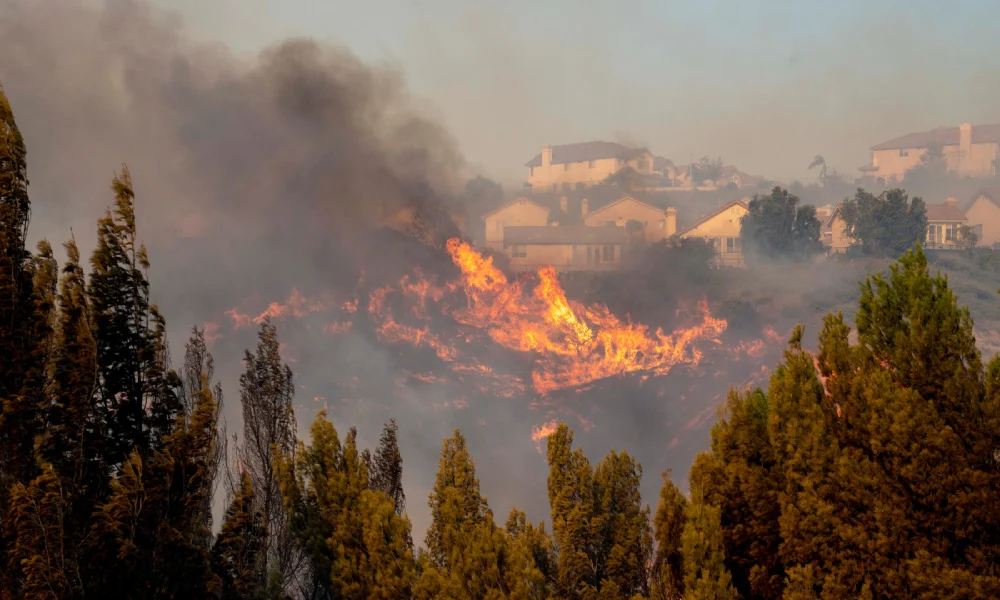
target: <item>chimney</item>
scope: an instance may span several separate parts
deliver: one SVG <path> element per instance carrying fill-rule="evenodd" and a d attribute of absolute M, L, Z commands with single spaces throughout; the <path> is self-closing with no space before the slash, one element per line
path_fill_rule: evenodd
<path fill-rule="evenodd" d="M 665 210 L 666 218 L 666 236 L 668 237 L 673 236 L 677 232 L 676 225 L 676 217 L 677 211 L 675 207 L 670 207 Z"/>
<path fill-rule="evenodd" d="M 588 199 L 584 198 L 581 202 L 581 215 L 582 217 L 586 217 L 588 213 Z"/>
<path fill-rule="evenodd" d="M 952 196 L 947 197 L 942 203 L 942 205 L 953 206 L 957 206 L 958 202 L 956 198 Z"/>
<path fill-rule="evenodd" d="M 547 167 L 551 165 L 552 157 L 552 145 L 544 145 L 542 149 L 542 167 Z"/>
<path fill-rule="evenodd" d="M 959 160 L 960 161 L 969 157 L 971 148 L 971 137 L 972 125 L 969 123 L 964 123 L 959 126 L 960 137 Z"/>
<path fill-rule="evenodd" d="M 566 196 L 562 196 L 560 199 L 560 208 L 562 212 L 567 213 L 568 211 L 568 201 Z"/>

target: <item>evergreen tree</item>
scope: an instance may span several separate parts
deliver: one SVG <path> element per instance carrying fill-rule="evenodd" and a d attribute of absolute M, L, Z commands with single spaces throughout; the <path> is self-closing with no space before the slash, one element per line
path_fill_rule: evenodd
<path fill-rule="evenodd" d="M 687 510 L 687 518 L 682 535 L 682 549 L 684 569 L 684 600 L 727 600 L 739 598 L 731 583 L 731 577 L 724 563 L 720 510 L 716 507 L 705 503 L 696 497 Z"/>
<path fill-rule="evenodd" d="M 761 389 L 741 393 L 731 390 L 728 396 L 725 411 L 713 428 L 711 452 L 698 456 L 691 470 L 691 481 L 707 501 L 720 509 L 726 564 L 733 578 L 733 584 L 742 598 L 781 598 L 783 573 L 778 557 L 781 540 L 779 495 L 782 479 L 775 465 L 774 451 L 768 430 L 769 400 Z"/>
<path fill-rule="evenodd" d="M 233 497 L 225 514 L 220 531 L 215 540 L 212 552 L 212 570 L 217 579 L 218 593 L 221 600 L 253 600 L 257 597 L 261 582 L 257 570 L 259 555 L 262 550 L 265 534 L 262 516 L 256 506 L 251 478 L 245 472 L 240 479 L 240 486 Z"/>
<path fill-rule="evenodd" d="M 137 448 L 143 456 L 148 456 L 168 433 L 179 408 L 179 403 L 174 390 L 176 377 L 169 373 L 163 320 L 149 300 L 148 261 L 146 250 L 137 237 L 133 184 L 127 167 L 123 167 L 121 175 L 114 176 L 111 187 L 115 197 L 115 210 L 109 209 L 98 224 L 97 247 L 92 255 L 89 293 L 98 360 L 98 392 L 100 409 L 107 417 L 107 437 L 106 460 L 109 467 L 122 463 L 133 449 Z"/>
<path fill-rule="evenodd" d="M 397 514 L 402 515 L 405 511 L 405 496 L 402 484 L 402 469 L 403 461 L 398 446 L 397 436 L 398 430 L 395 420 L 391 419 L 384 427 L 376 453 L 370 461 L 370 483 L 371 489 L 383 492 L 394 504 Z"/>
<path fill-rule="evenodd" d="M 811 206 L 798 206 L 799 199 L 781 187 L 775 187 L 769 196 L 755 195 L 748 205 L 748 211 L 741 221 L 741 235 L 745 250 L 770 258 L 781 258 L 801 260 L 811 258 L 822 250 L 821 233 L 821 224 L 817 218 L 815 208 Z"/>
<path fill-rule="evenodd" d="M 312 444 L 307 447 L 301 444 L 294 459 L 289 455 L 280 455 L 277 460 L 278 477 L 288 512 L 290 530 L 308 558 L 316 586 L 312 591 L 338 598 L 396 598 L 409 596 L 414 583 L 415 567 L 409 543 L 409 520 L 395 513 L 394 504 L 381 492 L 368 489 L 367 469 L 356 446 L 356 433 L 352 428 L 342 448 L 335 428 L 321 411 L 312 427 Z"/>
<path fill-rule="evenodd" d="M 554 544 L 552 539 L 545 529 L 544 522 L 540 522 L 537 526 L 527 521 L 526 514 L 516 508 L 512 508 L 505 527 L 507 533 L 515 543 L 522 544 L 532 556 L 535 565 L 545 582 L 547 587 L 551 588 L 555 584 L 556 568 L 556 556 Z"/>
<path fill-rule="evenodd" d="M 260 558 L 259 572 L 263 578 L 273 572 L 282 573 L 287 581 L 298 577 L 299 559 L 287 526 L 277 476 L 274 470 L 276 451 L 284 455 L 293 456 L 295 437 L 295 422 L 293 409 L 294 387 L 291 368 L 282 363 L 276 329 L 268 319 L 261 324 L 255 353 L 245 352 L 244 360 L 245 370 L 240 379 L 240 395 L 243 418 L 243 437 L 236 441 L 235 457 L 239 469 L 251 478 L 258 508 L 263 516 L 267 536 Z"/>
<path fill-rule="evenodd" d="M 864 255 L 897 257 L 925 238 L 927 228 L 926 209 L 922 199 L 915 197 L 911 201 L 902 189 L 887 190 L 877 196 L 859 188 L 854 198 L 847 200 L 842 204 L 841 213 L 845 221 L 848 235 Z"/>
<path fill-rule="evenodd" d="M 0 589 L 14 589 L 15 583 L 12 579 L 15 569 L 5 564 L 11 487 L 17 482 L 26 483 L 35 475 L 36 466 L 30 451 L 34 433 L 32 420 L 23 421 L 25 411 L 32 411 L 31 399 L 24 397 L 25 380 L 32 351 L 30 340 L 32 305 L 32 277 L 30 259 L 26 246 L 26 238 L 30 215 L 25 144 L 16 123 L 7 97 L 0 85 Z"/>
<path fill-rule="evenodd" d="M 612 586 L 625 598 L 648 593 L 648 565 L 652 558 L 652 540 L 649 508 L 641 506 L 640 483 L 643 468 L 626 452 L 619 454 L 612 450 L 597 466 L 594 473 L 594 490 L 596 515 L 594 520 L 599 536 L 600 549 L 596 561 L 602 592 L 605 587 Z"/>
<path fill-rule="evenodd" d="M 548 492 L 551 510 L 553 535 L 558 555 L 555 594 L 568 600 L 596 597 L 600 583 L 594 559 L 599 546 L 596 535 L 592 469 L 581 449 L 572 449 L 573 433 L 563 422 L 547 440 L 547 452 L 550 471 L 548 479 Z"/>
<path fill-rule="evenodd" d="M 684 592 L 683 579 L 684 575 L 681 538 L 685 523 L 688 501 L 670 479 L 670 470 L 662 474 L 663 479 L 658 506 L 654 519 L 654 534 L 656 549 L 651 578 L 651 597 L 655 600 L 679 600 Z"/>
<path fill-rule="evenodd" d="M 444 440 L 436 481 L 429 499 L 432 516 L 432 522 L 425 539 L 427 549 L 433 563 L 439 567 L 449 568 L 465 545 L 464 538 L 477 527 L 486 521 L 488 507 L 485 499 L 481 496 L 473 460 L 466 447 L 465 439 L 457 429 L 452 437 Z"/>

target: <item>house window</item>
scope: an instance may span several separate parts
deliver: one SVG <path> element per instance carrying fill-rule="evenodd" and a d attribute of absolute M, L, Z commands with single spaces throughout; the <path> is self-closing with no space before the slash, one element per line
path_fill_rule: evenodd
<path fill-rule="evenodd" d="M 900 149 L 899 152 L 899 157 L 907 157 L 908 155 L 908 150 L 906 149 Z"/>
<path fill-rule="evenodd" d="M 564 171 L 568 171 L 570 168 L 570 163 L 564 163 Z"/>
<path fill-rule="evenodd" d="M 605 262 L 613 262 L 615 259 L 615 247 L 612 245 L 606 245 L 602 247 L 602 255 L 601 260 Z"/>
<path fill-rule="evenodd" d="M 647 161 L 644 159 L 639 159 L 637 165 L 637 170 L 640 171 L 645 171 L 647 167 Z"/>
<path fill-rule="evenodd" d="M 511 245 L 511 256 L 515 258 L 523 258 L 527 257 L 526 249 L 525 246 L 519 245 Z"/>
<path fill-rule="evenodd" d="M 741 238 L 735 237 L 726 238 L 726 253 L 741 253 Z"/>
<path fill-rule="evenodd" d="M 588 168 L 592 169 L 595 168 L 596 161 L 592 160 L 591 159 L 588 163 Z"/>
<path fill-rule="evenodd" d="M 595 256 L 594 248 L 590 246 L 587 246 L 587 265 L 593 264 L 596 261 L 594 260 Z"/>

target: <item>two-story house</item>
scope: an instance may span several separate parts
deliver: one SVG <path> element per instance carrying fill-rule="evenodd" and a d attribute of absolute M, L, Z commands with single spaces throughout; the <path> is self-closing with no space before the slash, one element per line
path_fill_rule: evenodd
<path fill-rule="evenodd" d="M 515 226 L 547 226 L 550 209 L 535 202 L 525 197 L 520 197 L 486 214 L 482 218 L 485 222 L 485 241 L 487 247 L 497 250 L 504 250 L 504 232 L 506 227 Z"/>
<path fill-rule="evenodd" d="M 926 204 L 926 214 L 928 225 L 925 243 L 926 248 L 948 249 L 957 247 L 962 238 L 963 227 L 969 222 L 966 215 L 959 209 L 957 199 L 950 197 L 939 204 Z"/>
<path fill-rule="evenodd" d="M 510 268 L 516 271 L 532 271 L 545 266 L 551 266 L 560 272 L 579 271 L 606 271 L 620 269 L 624 245 L 628 242 L 628 232 L 623 227 L 592 227 L 578 226 L 510 226 L 505 229 L 504 246 L 510 257 Z"/>
<path fill-rule="evenodd" d="M 591 227 L 609 226 L 628 227 L 630 223 L 640 224 L 645 241 L 654 243 L 670 237 L 676 232 L 676 209 L 671 207 L 664 210 L 643 202 L 638 201 L 630 196 L 624 196 L 619 199 L 604 206 L 588 214 L 582 216 L 583 225 Z"/>
<path fill-rule="evenodd" d="M 966 206 L 965 213 L 968 225 L 976 229 L 979 237 L 978 244 L 984 246 L 991 246 L 1000 242 L 1000 188 L 980 189 L 970 200 Z"/>
<path fill-rule="evenodd" d="M 872 163 L 859 168 L 864 178 L 894 182 L 900 181 L 907 171 L 922 164 L 921 158 L 930 150 L 939 150 L 949 172 L 965 177 L 990 177 L 996 174 L 996 164 L 1000 142 L 1000 124 L 974 126 L 969 123 L 964 123 L 957 127 L 942 127 L 928 131 L 909 134 L 872 146 Z"/>
<path fill-rule="evenodd" d="M 701 238 L 712 244 L 715 250 L 717 263 L 724 266 L 743 266 L 743 259 L 741 235 L 742 219 L 748 212 L 748 203 L 744 200 L 735 200 L 722 206 L 715 211 L 704 216 L 678 235 L 682 238 Z"/>
<path fill-rule="evenodd" d="M 544 146 L 541 152 L 526 163 L 528 171 L 526 183 L 534 193 L 568 191 L 577 187 L 597 184 L 626 167 L 630 167 L 637 173 L 651 176 L 654 172 L 654 157 L 646 148 L 631 148 L 617 143 L 601 141 L 587 142 L 553 146 L 549 145 Z"/>

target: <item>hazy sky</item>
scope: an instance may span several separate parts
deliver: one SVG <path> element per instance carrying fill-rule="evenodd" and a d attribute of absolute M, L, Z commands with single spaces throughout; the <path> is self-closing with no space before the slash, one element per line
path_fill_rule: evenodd
<path fill-rule="evenodd" d="M 346 46 L 365 60 L 393 65 L 403 72 L 413 92 L 425 101 L 451 131 L 475 168 L 511 183 L 521 179 L 523 165 L 543 144 L 602 139 L 646 144 L 677 162 L 707 154 L 720 155 L 747 171 L 783 179 L 813 176 L 805 168 L 818 152 L 833 166 L 856 176 L 856 168 L 868 160 L 868 147 L 896 135 L 947 124 L 999 122 L 1000 38 L 993 33 L 1000 9 L 995 1 L 902 0 L 817 2 L 805 0 L 727 1 L 637 0 L 629 3 L 562 0 L 474 3 L 451 0 L 369 1 L 311 0 L 154 0 L 158 4 L 179 9 L 196 37 L 224 42 L 235 51 L 251 53 L 283 37 L 300 35 Z"/>

